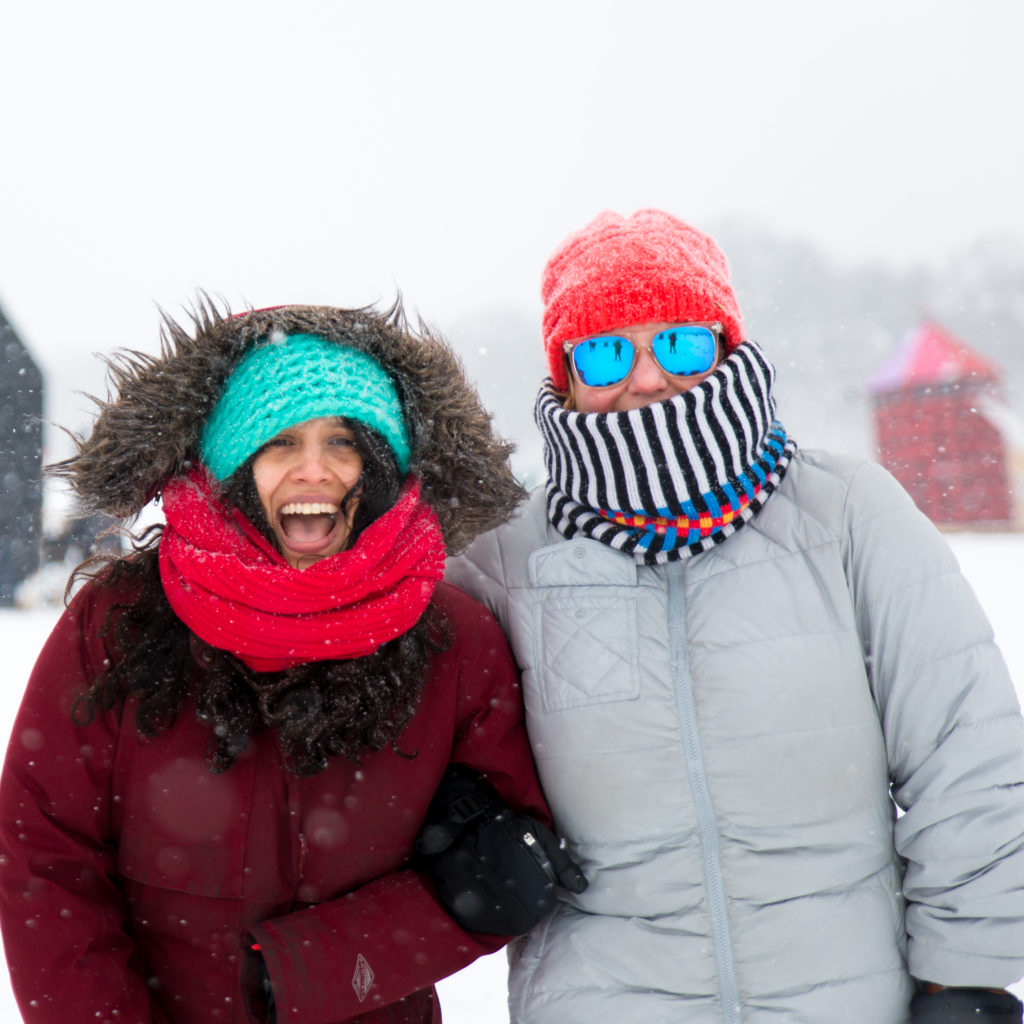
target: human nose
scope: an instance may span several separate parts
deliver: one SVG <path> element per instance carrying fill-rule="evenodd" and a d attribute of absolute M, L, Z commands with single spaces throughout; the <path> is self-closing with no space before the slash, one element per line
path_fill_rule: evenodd
<path fill-rule="evenodd" d="M 667 385 L 664 373 L 654 357 L 651 347 L 649 346 L 638 346 L 636 362 L 629 379 L 629 386 L 631 391 L 641 393 L 661 390 Z"/>
<path fill-rule="evenodd" d="M 317 443 L 310 442 L 305 444 L 299 449 L 297 458 L 292 471 L 294 478 L 308 482 L 318 482 L 327 478 L 329 472 L 325 458 L 323 447 Z"/>

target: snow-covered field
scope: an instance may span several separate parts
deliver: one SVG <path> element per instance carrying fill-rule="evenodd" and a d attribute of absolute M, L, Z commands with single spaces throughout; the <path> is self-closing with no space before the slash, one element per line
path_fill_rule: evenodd
<path fill-rule="evenodd" d="M 1021 610 L 1024 606 L 1024 534 L 963 534 L 953 534 L 948 538 L 966 574 L 987 611 L 1021 697 L 1024 702 L 1024 632 L 1021 628 Z M 485 958 L 439 985 L 446 1024 L 507 1024 L 508 1017 L 505 1005 L 505 961 L 502 952 Z M 5 745 L 22 690 L 40 646 L 59 613 L 59 607 L 33 611 L 0 611 L 0 649 L 5 651 L 8 685 L 0 696 L 0 733 Z M 19 1019 L 4 967 L 0 963 L 0 1022 Z M 1024 981 L 1013 989 L 1024 997 Z"/>

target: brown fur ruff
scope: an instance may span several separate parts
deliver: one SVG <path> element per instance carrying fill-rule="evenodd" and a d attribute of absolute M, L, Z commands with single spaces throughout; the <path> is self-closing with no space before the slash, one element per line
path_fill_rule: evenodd
<path fill-rule="evenodd" d="M 415 332 L 409 327 L 399 301 L 382 313 L 369 308 L 349 310 L 320 306 L 290 306 L 234 316 L 203 296 L 191 314 L 192 332 L 165 315 L 159 356 L 125 349 L 109 359 L 108 398 L 95 400 L 99 411 L 90 435 L 76 438 L 78 452 L 49 471 L 71 483 L 82 514 L 101 512 L 119 519 L 131 518 L 159 494 L 165 483 L 197 461 L 200 432 L 234 367 L 253 344 L 274 332 L 311 334 L 365 351 L 385 367 L 397 388 L 410 430 L 412 471 L 422 479 L 422 494 L 438 515 L 449 555 L 462 551 L 475 536 L 505 521 L 525 496 L 507 462 L 513 447 L 498 438 L 457 356 L 443 339 L 421 322 Z"/>

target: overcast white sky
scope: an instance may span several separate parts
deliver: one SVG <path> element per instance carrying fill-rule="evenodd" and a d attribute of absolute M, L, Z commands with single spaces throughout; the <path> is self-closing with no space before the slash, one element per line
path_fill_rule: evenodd
<path fill-rule="evenodd" d="M 521 0 L 511 3 L 470 0 L 178 1 L 166 5 L 124 0 L 7 4 L 0 61 L 0 305 L 62 389 L 92 351 L 155 345 L 158 304 L 177 314 L 200 286 L 239 306 L 309 301 L 343 305 L 390 298 L 400 286 L 409 304 L 438 325 L 496 303 L 536 309 L 540 266 L 561 238 L 601 210 L 660 206 L 706 227 L 739 218 L 817 241 L 841 258 L 905 264 L 937 258 L 983 235 L 1024 236 L 1024 59 L 1024 3 L 1014 0 L 864 0 L 858 3 L 654 0 Z"/>

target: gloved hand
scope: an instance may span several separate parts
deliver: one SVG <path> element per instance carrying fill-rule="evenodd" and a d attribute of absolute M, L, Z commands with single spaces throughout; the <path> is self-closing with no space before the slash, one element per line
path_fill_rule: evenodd
<path fill-rule="evenodd" d="M 557 884 L 577 894 L 587 888 L 587 880 L 553 833 L 537 819 L 509 808 L 485 779 L 467 767 L 453 764 L 446 772 L 431 805 L 416 844 L 423 866 L 433 879 L 439 899 L 456 922 L 467 931 L 510 936 L 525 933 L 555 908 Z"/>
<path fill-rule="evenodd" d="M 1022 1021 L 1022 1003 L 1009 992 L 995 992 L 984 989 L 964 988 L 946 988 L 935 992 L 921 992 L 914 997 L 911 1004 L 911 1024 L 1008 1024 Z"/>
<path fill-rule="evenodd" d="M 274 995 L 266 965 L 258 944 L 247 938 L 243 943 L 242 987 L 249 1019 L 257 1024 L 276 1024 L 277 1019 Z"/>

